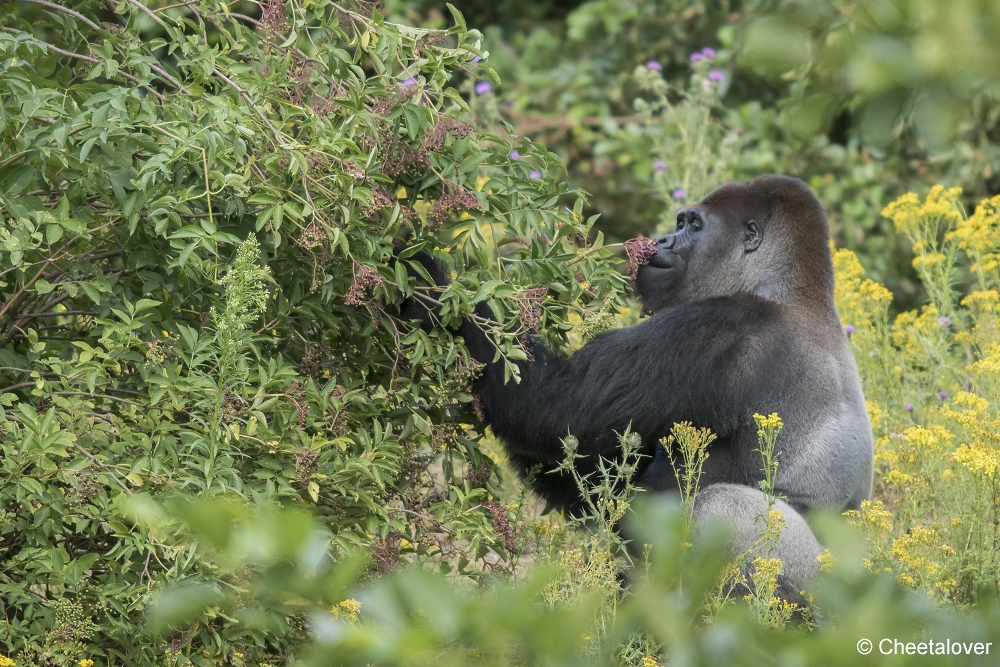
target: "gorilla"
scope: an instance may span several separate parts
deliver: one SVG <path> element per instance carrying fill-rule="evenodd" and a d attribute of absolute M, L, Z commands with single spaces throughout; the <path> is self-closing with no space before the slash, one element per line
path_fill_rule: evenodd
<path fill-rule="evenodd" d="M 799 179 L 771 175 L 719 187 L 696 205 L 679 211 L 674 233 L 654 239 L 656 253 L 638 271 L 633 284 L 649 317 L 634 326 L 604 332 L 569 357 L 530 340 L 532 362 L 520 362 L 521 383 L 505 382 L 502 364 L 493 362 L 494 349 L 478 328 L 466 320 L 459 329 L 473 358 L 486 365 L 477 386 L 485 418 L 521 474 L 536 466 L 550 474 L 565 456 L 560 440 L 570 433 L 578 439 L 581 473 L 595 469 L 599 457 L 614 458 L 621 448 L 617 435 L 629 427 L 641 436 L 643 458 L 635 473 L 639 485 L 651 491 L 673 491 L 677 486 L 668 455 L 658 442 L 678 421 L 709 428 L 718 436 L 705 463 L 694 512 L 699 523 L 720 516 L 734 525 L 733 551 L 738 554 L 754 544 L 760 532 L 753 520 L 765 509 L 765 497 L 757 486 L 763 477 L 753 413 L 779 413 L 785 425 L 777 440 L 779 466 L 776 487 L 786 524 L 775 553 L 785 564 L 782 589 L 793 598 L 804 580 L 817 571 L 821 548 L 800 513 L 816 508 L 857 509 L 872 490 L 873 442 L 859 375 L 834 304 L 834 275 L 825 214 L 811 190 Z M 551 504 L 572 511 L 580 501 L 577 488 L 566 475 L 534 474 L 534 489 Z M 429 256 L 415 256 L 442 286 L 447 280 Z"/>

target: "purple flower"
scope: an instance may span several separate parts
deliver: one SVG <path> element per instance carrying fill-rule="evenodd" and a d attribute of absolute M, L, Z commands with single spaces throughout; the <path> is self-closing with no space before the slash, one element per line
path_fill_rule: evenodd
<path fill-rule="evenodd" d="M 914 405 L 912 404 L 906 404 L 904 409 L 908 412 L 913 412 L 914 408 Z"/>
<path fill-rule="evenodd" d="M 472 60 L 471 62 L 474 63 L 478 63 L 481 59 L 482 58 L 478 55 L 476 55 Z"/>
<path fill-rule="evenodd" d="M 540 171 L 536 170 L 531 170 L 529 173 L 529 177 L 533 179 L 539 179 L 542 177 L 542 173 Z"/>
<path fill-rule="evenodd" d="M 410 77 L 406 79 L 401 82 L 401 85 L 405 87 L 409 87 L 413 86 L 417 83 L 415 78 Z"/>
<path fill-rule="evenodd" d="M 486 81 L 480 81 L 475 86 L 475 93 L 478 95 L 482 95 L 487 93 L 493 90 L 491 83 Z"/>
<path fill-rule="evenodd" d="M 716 53 L 714 49 L 710 47 L 706 47 L 700 52 L 704 57 L 710 59 L 715 57 Z"/>
<path fill-rule="evenodd" d="M 521 157 L 518 151 L 516 150 L 512 150 L 509 154 L 509 158 L 513 160 L 517 160 Z"/>
<path fill-rule="evenodd" d="M 844 327 L 845 332 L 848 334 L 853 334 L 856 330 L 856 328 L 852 325 L 849 324 Z"/>
<path fill-rule="evenodd" d="M 719 82 L 723 81 L 725 77 L 724 73 L 720 70 L 711 70 L 708 75 L 708 79 L 712 81 Z"/>
<path fill-rule="evenodd" d="M 704 57 L 701 52 L 695 52 L 697 53 L 692 53 L 690 56 L 690 61 L 693 63 L 700 61 L 705 58 Z"/>
<path fill-rule="evenodd" d="M 950 327 L 951 323 L 950 319 L 946 316 L 940 316 L 938 319 L 938 324 L 944 327 Z"/>
<path fill-rule="evenodd" d="M 669 167 L 666 162 L 662 160 L 657 160 L 653 162 L 652 167 L 655 170 L 660 171 L 665 170 Z"/>
<path fill-rule="evenodd" d="M 677 188 L 672 192 L 672 196 L 676 199 L 683 199 L 686 195 L 686 190 L 683 188 Z"/>
<path fill-rule="evenodd" d="M 943 400 L 948 398 L 948 393 L 944 391 L 939 391 L 938 394 L 939 398 Z"/>
<path fill-rule="evenodd" d="M 654 60 L 650 60 L 645 64 L 646 70 L 657 71 L 662 71 L 662 66 L 659 62 Z"/>

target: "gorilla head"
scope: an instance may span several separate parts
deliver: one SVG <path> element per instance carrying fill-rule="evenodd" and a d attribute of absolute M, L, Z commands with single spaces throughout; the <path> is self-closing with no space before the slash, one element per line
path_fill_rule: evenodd
<path fill-rule="evenodd" d="M 752 294 L 770 301 L 827 307 L 833 304 L 833 278 L 826 222 L 820 204 L 801 180 L 780 176 L 763 176 L 749 183 L 732 183 L 718 188 L 697 204 L 678 211 L 676 230 L 671 234 L 654 238 L 658 251 L 638 272 L 635 284 L 646 312 L 654 313 L 664 308 L 688 302 L 737 294 Z"/>

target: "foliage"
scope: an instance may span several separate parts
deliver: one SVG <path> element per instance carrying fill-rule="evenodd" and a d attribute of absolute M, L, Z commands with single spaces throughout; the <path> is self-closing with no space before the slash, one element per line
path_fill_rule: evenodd
<path fill-rule="evenodd" d="M 607 263 L 611 255 L 581 216 L 580 194 L 553 180 L 560 161 L 540 147 L 472 114 L 463 94 L 478 76 L 491 77 L 479 35 L 454 13 L 454 28 L 428 31 L 395 24 L 364 8 L 350 9 L 325 0 L 227 5 L 128 1 L 110 7 L 98 2 L 0 5 L 0 448 L 0 604 L 8 626 L 0 644 L 23 664 L 159 664 L 164 661 L 215 664 L 241 652 L 245 661 L 284 661 L 307 634 L 293 611 L 242 624 L 217 613 L 145 634 L 143 612 L 164 583 L 189 583 L 217 595 L 242 589 L 248 580 L 213 563 L 183 525 L 146 523 L 125 502 L 151 496 L 224 497 L 263 507 L 309 507 L 328 532 L 323 552 L 369 551 L 368 576 L 407 561 L 479 579 L 514 566 L 506 508 L 500 501 L 500 472 L 482 449 L 469 384 L 475 373 L 462 344 L 444 329 L 428 334 L 393 315 L 407 297 L 440 302 L 442 319 L 452 323 L 486 301 L 495 319 L 485 323 L 503 363 L 525 357 L 518 341 L 533 326 L 558 342 L 570 330 L 569 313 L 616 307 L 624 280 Z M 400 258 L 424 248 L 448 263 L 457 280 L 441 294 L 419 290 L 404 261 L 393 261 L 395 238 L 407 239 Z M 220 540 L 234 518 L 213 523 Z"/>
<path fill-rule="evenodd" d="M 884 47 L 901 52 L 968 32 L 970 6 L 920 16 L 898 3 L 817 3 L 818 11 L 761 14 L 759 2 L 543 2 L 503 24 L 482 34 L 425 3 L 393 1 L 383 10 L 319 0 L 220 3 L 84 0 L 74 3 L 0 2 L 0 605 L 5 619 L 0 665 L 357 664 L 869 664 L 854 648 L 861 637 L 998 642 L 998 559 L 1000 200 L 975 201 L 998 188 L 997 107 L 969 63 L 992 63 L 993 42 L 958 37 L 955 58 L 917 59 L 901 81 L 879 61 Z M 854 535 L 828 525 L 822 576 L 810 592 L 825 623 L 808 631 L 783 627 L 794 612 L 772 596 L 779 567 L 767 551 L 783 526 L 780 514 L 766 513 L 761 555 L 722 560 L 721 533 L 692 546 L 691 505 L 712 435 L 681 423 L 671 432 L 683 504 L 635 498 L 629 458 L 605 463 L 596 479 L 575 478 L 589 500 L 586 518 L 543 517 L 523 488 L 506 484 L 502 456 L 480 430 L 472 384 L 479 370 L 445 326 L 426 332 L 397 317 L 406 299 L 436 305 L 443 324 L 453 324 L 486 302 L 493 319 L 478 318 L 514 382 L 526 334 L 571 348 L 635 314 L 621 303 L 622 278 L 591 212 L 604 212 L 601 228 L 622 238 L 669 228 L 672 211 L 722 182 L 770 171 L 801 175 L 828 208 L 837 242 L 837 300 L 862 373 L 877 441 L 876 497 L 850 517 L 866 539 L 865 571 Z M 763 68 L 752 47 L 777 16 L 795 31 L 808 26 L 817 48 L 783 68 Z M 408 257 L 430 251 L 454 278 L 446 289 L 433 288 Z M 779 422 L 761 417 L 763 467 L 773 477 Z M 955 143 L 941 149 L 927 123 L 943 117 Z M 869 121 L 879 114 L 895 123 L 873 147 Z M 924 295 L 928 306 L 890 318 L 890 310 Z M 559 180 L 564 173 L 593 192 L 592 200 Z M 747 600 L 733 600 L 731 582 L 748 586 Z"/>
<path fill-rule="evenodd" d="M 996 97 L 997 90 L 1000 25 L 1000 7 L 989 1 L 955 3 L 938 0 L 915 2 L 889 2 L 866 0 L 828 0 L 821 2 L 792 0 L 774 3 L 774 11 L 753 20 L 742 37 L 742 54 L 747 63 L 761 71 L 779 76 L 802 67 L 802 89 L 795 103 L 803 126 L 814 130 L 828 124 L 846 98 L 860 118 L 860 128 L 868 139 L 884 144 L 893 135 L 894 127 L 906 116 L 910 116 L 918 133 L 938 147 L 953 139 L 959 125 L 966 120 L 973 102 L 985 95 Z"/>
<path fill-rule="evenodd" d="M 829 216 L 836 245 L 854 250 L 873 277 L 894 292 L 894 311 L 920 305 L 923 285 L 910 266 L 908 249 L 879 211 L 891 200 L 911 190 L 925 194 L 935 182 L 963 188 L 966 207 L 1000 190 L 1000 154 L 997 130 L 1000 107 L 986 91 L 994 65 L 968 68 L 969 59 L 990 58 L 996 47 L 984 44 L 996 9 L 987 3 L 789 2 L 670 0 L 593 0 L 577 3 L 554 0 L 519 4 L 508 0 L 509 15 L 499 19 L 477 1 L 464 2 L 477 26 L 486 26 L 484 46 L 504 83 L 478 99 L 511 122 L 517 132 L 543 142 L 567 161 L 569 179 L 591 193 L 587 210 L 603 214 L 596 225 L 615 241 L 648 234 L 673 217 L 678 206 L 700 197 L 721 180 L 748 179 L 767 172 L 799 176 L 813 187 Z M 659 64 L 671 104 L 684 105 L 678 90 L 698 92 L 689 82 L 708 61 L 690 62 L 708 46 L 716 52 L 713 68 L 723 73 L 719 98 L 697 112 L 711 111 L 705 134 L 725 137 L 725 144 L 709 143 L 708 155 L 727 157 L 715 180 L 684 185 L 684 174 L 652 169 L 661 160 L 672 170 L 685 165 L 678 157 L 705 154 L 674 142 L 664 157 L 655 134 L 683 132 L 684 122 L 649 128 L 633 102 L 645 98 L 638 75 L 650 60 Z M 912 109 L 933 86 L 954 86 L 957 94 L 929 100 L 961 111 L 946 144 L 929 144 Z M 889 133 L 874 138 L 867 129 L 867 107 L 893 111 L 900 100 L 909 100 Z M 780 67 L 761 59 L 784 51 L 756 46 L 794 45 L 805 29 L 814 48 L 791 52 L 795 59 Z M 889 88 L 872 94 L 851 87 L 855 71 L 879 74 Z M 428 3 L 388 2 L 391 14 L 419 21 Z M 429 10 L 426 25 L 440 26 L 440 16 Z M 847 38 L 827 48 L 824 35 Z M 888 14 L 889 22 L 865 18 L 880 11 Z M 675 200 L 671 193 L 681 186 L 689 199 Z M 920 52 L 925 43 L 935 44 L 932 58 Z M 914 54 L 906 67 L 896 66 L 905 54 Z M 928 59 L 941 63 L 943 69 L 927 69 Z M 932 18 L 924 18 L 916 8 L 926 6 Z M 919 76 L 901 81 L 898 72 Z M 892 105 L 878 106 L 888 96 Z M 963 76 L 950 76 L 959 67 Z"/>

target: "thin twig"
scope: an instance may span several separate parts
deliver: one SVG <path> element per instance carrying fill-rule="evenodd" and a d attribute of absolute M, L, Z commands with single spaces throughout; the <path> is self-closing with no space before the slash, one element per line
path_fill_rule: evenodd
<path fill-rule="evenodd" d="M 112 469 L 107 466 L 76 442 L 74 442 L 74 447 L 90 459 L 97 465 L 106 471 L 117 484 L 121 488 L 131 497 L 134 497 L 134 493 L 116 476 Z"/>
<path fill-rule="evenodd" d="M 272 132 L 280 146 L 287 147 L 288 145 L 283 136 L 274 126 L 259 107 L 255 104 L 246 91 L 216 68 L 213 69 L 214 73 L 240 94 Z"/>
<path fill-rule="evenodd" d="M 100 394 L 88 392 L 70 391 L 58 391 L 56 392 L 52 392 L 53 395 L 76 395 L 111 400 L 139 407 L 144 408 L 149 408 L 149 405 L 106 394 Z"/>
<path fill-rule="evenodd" d="M 39 39 L 28 33 L 5 27 L 1 27 L 0 30 L 15 35 L 28 34 L 30 38 L 46 47 L 46 48 L 64 56 L 81 60 L 95 64 L 100 62 L 98 59 L 64 50 L 51 44 Z M 135 83 L 151 94 L 155 96 L 162 102 L 166 103 L 169 100 L 161 94 L 150 87 L 145 85 L 137 78 L 119 69 L 117 73 L 124 78 Z M 49 120 L 47 119 L 36 119 L 39 120 Z"/>

